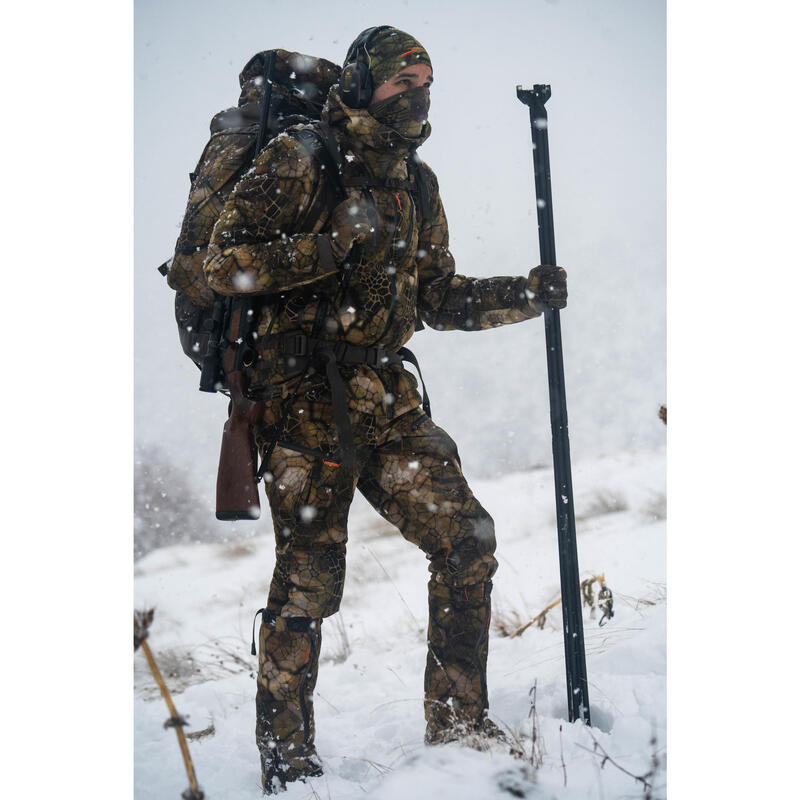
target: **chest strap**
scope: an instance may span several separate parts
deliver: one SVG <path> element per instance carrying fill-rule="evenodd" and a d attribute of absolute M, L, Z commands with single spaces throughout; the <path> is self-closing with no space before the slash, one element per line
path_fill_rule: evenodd
<path fill-rule="evenodd" d="M 407 179 L 397 178 L 387 178 L 382 180 L 367 176 L 356 176 L 354 177 L 342 177 L 342 183 L 345 187 L 356 188 L 386 189 L 395 190 L 402 190 L 412 193 L 416 193 L 419 188 L 415 182 Z"/>

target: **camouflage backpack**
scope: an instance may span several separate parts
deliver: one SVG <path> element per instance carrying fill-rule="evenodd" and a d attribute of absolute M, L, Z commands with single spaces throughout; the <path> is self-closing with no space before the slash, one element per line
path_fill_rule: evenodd
<path fill-rule="evenodd" d="M 237 106 L 220 112 L 213 117 L 210 124 L 211 135 L 190 178 L 191 186 L 187 206 L 173 257 L 159 267 L 170 287 L 176 290 L 175 311 L 181 344 L 185 352 L 200 368 L 209 343 L 214 294 L 207 284 L 202 268 L 214 225 L 236 183 L 253 162 L 258 150 L 289 126 L 318 120 L 329 89 L 339 79 L 340 67 L 326 60 L 280 49 L 259 52 L 246 64 L 239 77 L 241 92 Z M 305 136 L 303 142 L 313 155 L 325 163 L 331 157 L 321 144 Z M 268 113 L 263 121 L 265 87 L 270 66 L 272 79 Z"/>

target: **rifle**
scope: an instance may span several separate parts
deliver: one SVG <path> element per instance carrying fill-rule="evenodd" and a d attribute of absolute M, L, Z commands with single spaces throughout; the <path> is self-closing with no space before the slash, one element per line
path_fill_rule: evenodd
<path fill-rule="evenodd" d="M 580 719 L 590 726 L 590 718 L 574 513 L 562 345 L 559 311 L 549 306 L 544 310 L 547 354 L 547 361 L 559 550 L 569 721 Z M 542 265 L 556 265 L 549 156 L 548 121 L 545 104 L 552 94 L 550 85 L 535 85 L 531 91 L 517 86 L 517 98 L 529 107 L 533 150 L 540 256 Z"/>
<path fill-rule="evenodd" d="M 228 419 L 224 425 L 218 469 L 216 497 L 216 518 L 221 520 L 259 519 L 260 505 L 256 475 L 257 453 L 249 428 L 258 422 L 263 414 L 264 404 L 246 398 L 246 380 L 243 369 L 253 363 L 255 353 L 250 345 L 256 318 L 253 297 L 235 297 L 215 295 L 209 334 L 209 344 L 201 370 L 200 390 L 208 392 L 224 391 L 225 386 L 230 398 Z M 264 66 L 264 89 L 259 130 L 253 160 L 260 154 L 267 136 L 275 55 L 274 51 L 267 54 Z"/>

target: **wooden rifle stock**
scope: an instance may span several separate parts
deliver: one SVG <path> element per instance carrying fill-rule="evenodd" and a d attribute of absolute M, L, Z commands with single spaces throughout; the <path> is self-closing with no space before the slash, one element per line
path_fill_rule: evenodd
<path fill-rule="evenodd" d="M 216 501 L 216 517 L 220 520 L 251 520 L 260 518 L 260 503 L 256 478 L 257 466 L 257 455 L 255 443 L 250 430 L 251 425 L 257 424 L 263 415 L 264 403 L 251 401 L 245 395 L 245 378 L 241 370 L 236 368 L 236 352 L 234 346 L 228 346 L 223 359 L 226 383 L 230 392 L 229 418 L 224 424 L 218 469 Z M 239 332 L 242 310 L 240 305 L 231 315 L 230 332 Z M 230 341 L 235 341 L 236 336 L 232 336 Z"/>
<path fill-rule="evenodd" d="M 260 504 L 257 484 L 255 480 L 256 466 L 256 455 L 248 419 L 238 413 L 232 403 L 230 415 L 224 425 L 218 470 L 216 497 L 216 518 L 220 520 L 251 520 L 260 518 Z"/>

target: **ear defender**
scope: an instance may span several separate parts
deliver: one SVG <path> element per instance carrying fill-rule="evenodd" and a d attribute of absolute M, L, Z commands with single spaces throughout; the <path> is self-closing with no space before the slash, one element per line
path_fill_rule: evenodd
<path fill-rule="evenodd" d="M 342 71 L 339 81 L 341 98 L 344 103 L 351 108 L 358 109 L 367 108 L 373 92 L 372 80 L 368 65 L 362 62 L 351 62 L 346 65 Z"/>
<path fill-rule="evenodd" d="M 360 109 L 368 107 L 374 88 L 369 66 L 369 55 L 367 48 L 371 39 L 377 33 L 393 27 L 384 25 L 369 28 L 362 32 L 351 45 L 348 50 L 343 69 L 339 81 L 341 99 L 349 108 Z"/>

